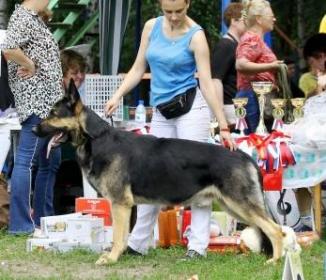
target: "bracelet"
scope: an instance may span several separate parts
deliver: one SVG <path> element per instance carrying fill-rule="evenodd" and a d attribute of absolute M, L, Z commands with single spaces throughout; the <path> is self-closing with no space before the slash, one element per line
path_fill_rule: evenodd
<path fill-rule="evenodd" d="M 223 132 L 230 132 L 230 129 L 228 128 L 221 128 L 220 131 Z"/>

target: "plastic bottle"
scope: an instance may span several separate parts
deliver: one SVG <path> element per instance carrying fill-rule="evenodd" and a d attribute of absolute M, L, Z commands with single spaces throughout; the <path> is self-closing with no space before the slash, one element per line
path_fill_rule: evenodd
<path fill-rule="evenodd" d="M 140 124 L 145 125 L 146 123 L 146 109 L 144 105 L 144 101 L 143 100 L 139 100 L 138 106 L 136 107 L 135 116 L 135 121 Z"/>

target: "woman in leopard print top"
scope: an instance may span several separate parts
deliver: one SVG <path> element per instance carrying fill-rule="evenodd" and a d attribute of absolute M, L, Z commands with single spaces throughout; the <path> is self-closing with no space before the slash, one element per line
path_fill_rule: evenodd
<path fill-rule="evenodd" d="M 38 14 L 46 9 L 49 0 L 24 0 L 22 4 L 17 6 L 9 21 L 4 53 L 8 61 L 9 83 L 15 98 L 16 106 L 22 127 L 11 182 L 10 217 L 9 232 L 14 234 L 21 233 L 32 233 L 40 224 L 40 217 L 44 216 L 53 215 L 53 190 L 56 172 L 59 167 L 61 156 L 60 149 L 55 149 L 47 160 L 46 151 L 48 140 L 36 137 L 32 132 L 32 128 L 47 116 L 54 103 L 61 98 L 63 94 L 62 73 L 58 47 L 51 33 Z M 31 213 L 30 199 L 32 184 L 32 168 L 37 168 L 33 198 L 33 217 Z"/>

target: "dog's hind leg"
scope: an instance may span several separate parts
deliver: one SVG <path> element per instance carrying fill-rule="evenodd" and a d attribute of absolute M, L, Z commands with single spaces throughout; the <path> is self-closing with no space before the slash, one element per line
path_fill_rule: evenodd
<path fill-rule="evenodd" d="M 272 244 L 273 248 L 273 258 L 267 262 L 276 261 L 282 256 L 282 245 L 283 235 L 282 231 L 281 226 L 277 224 L 269 218 L 263 206 L 258 204 L 253 204 L 247 201 L 239 201 L 225 197 L 223 197 L 220 202 L 222 207 L 232 214 L 234 214 L 236 217 L 249 225 L 256 226 L 262 230 L 267 236 L 270 240 Z"/>
<path fill-rule="evenodd" d="M 267 261 L 267 263 L 274 262 L 278 260 L 282 257 L 283 245 L 283 240 L 284 234 L 283 234 L 281 226 L 277 224 L 270 218 L 266 215 L 256 215 L 256 213 L 253 213 L 252 218 L 255 225 L 259 227 L 267 236 L 270 240 L 272 244 L 273 248 L 273 258 Z"/>

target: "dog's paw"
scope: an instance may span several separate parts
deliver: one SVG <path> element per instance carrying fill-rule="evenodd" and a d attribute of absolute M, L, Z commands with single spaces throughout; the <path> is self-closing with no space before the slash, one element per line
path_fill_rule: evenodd
<path fill-rule="evenodd" d="M 279 260 L 280 259 L 271 258 L 269 259 L 265 262 L 265 265 L 276 265 Z"/>
<path fill-rule="evenodd" d="M 118 260 L 114 259 L 107 254 L 103 254 L 103 256 L 102 254 L 98 260 L 97 260 L 95 264 L 99 266 L 107 265 L 116 263 L 117 261 Z"/>

